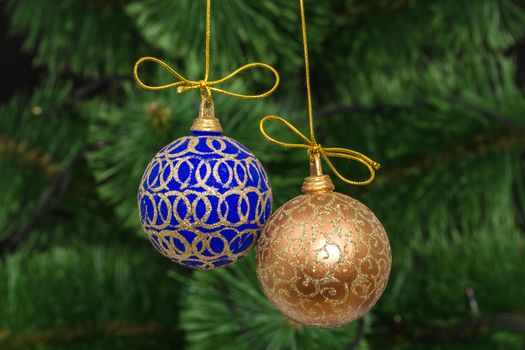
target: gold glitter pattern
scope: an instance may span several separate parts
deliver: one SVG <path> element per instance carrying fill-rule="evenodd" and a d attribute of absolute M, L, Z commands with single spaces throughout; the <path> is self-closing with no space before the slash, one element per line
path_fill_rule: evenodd
<path fill-rule="evenodd" d="M 223 266 L 234 262 L 246 255 L 255 244 L 271 212 L 272 194 L 268 178 L 261 164 L 250 151 L 233 139 L 218 134 L 194 133 L 199 136 L 184 137 L 175 141 L 160 151 L 150 163 L 142 179 L 138 197 L 141 222 L 151 242 L 157 250 L 170 259 L 187 267 L 201 269 L 210 269 Z"/>
<path fill-rule="evenodd" d="M 387 235 L 382 225 L 371 211 L 365 205 L 350 197 L 337 192 L 301 195 L 288 202 L 273 214 L 264 230 L 257 247 L 257 274 L 262 288 L 269 299 L 283 314 L 295 321 L 308 326 L 326 328 L 338 327 L 355 320 L 363 315 L 373 307 L 386 288 L 391 267 L 391 250 Z"/>

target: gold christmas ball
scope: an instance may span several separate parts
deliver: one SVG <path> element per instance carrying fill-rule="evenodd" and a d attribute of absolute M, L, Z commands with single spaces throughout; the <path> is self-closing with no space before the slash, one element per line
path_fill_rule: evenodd
<path fill-rule="evenodd" d="M 370 209 L 358 201 L 346 195 L 334 192 L 330 178 L 325 175 L 307 177 L 303 186 L 303 194 L 289 201 L 273 214 L 263 232 L 257 247 L 257 275 L 263 290 L 271 302 L 286 316 L 292 320 L 307 326 L 325 328 L 339 327 L 360 318 L 374 306 L 386 288 L 391 268 L 391 249 L 387 235 L 382 225 Z"/>

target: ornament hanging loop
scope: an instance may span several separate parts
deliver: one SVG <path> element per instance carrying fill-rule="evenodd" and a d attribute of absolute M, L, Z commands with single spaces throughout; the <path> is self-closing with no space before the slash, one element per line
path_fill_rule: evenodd
<path fill-rule="evenodd" d="M 194 122 L 191 128 L 191 131 L 196 132 L 205 132 L 222 133 L 223 131 L 222 127 L 219 120 L 215 115 L 215 107 L 213 101 L 211 97 L 204 98 L 201 102 L 199 110 L 199 116 Z"/>
<path fill-rule="evenodd" d="M 310 155 L 310 176 L 323 176 L 323 171 L 322 166 L 321 157 L 318 153 L 314 153 Z"/>
<path fill-rule="evenodd" d="M 201 102 L 199 110 L 199 118 L 206 119 L 210 119 L 215 118 L 215 108 L 214 103 L 211 97 L 212 96 L 205 98 L 201 101 Z"/>

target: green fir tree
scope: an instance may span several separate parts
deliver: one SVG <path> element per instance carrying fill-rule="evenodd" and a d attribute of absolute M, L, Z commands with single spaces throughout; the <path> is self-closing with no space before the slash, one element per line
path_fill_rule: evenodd
<path fill-rule="evenodd" d="M 5 71 L 0 106 L 0 349 L 249 349 L 522 350 L 525 340 L 525 4 L 516 0 L 306 0 L 319 143 L 359 150 L 383 164 L 375 184 L 365 188 L 351 188 L 336 179 L 337 190 L 359 199 L 372 209 L 384 225 L 392 243 L 393 267 L 389 285 L 378 305 L 361 320 L 336 330 L 308 329 L 286 319 L 268 302 L 257 283 L 254 254 L 225 269 L 192 272 L 177 266 L 155 252 L 141 231 L 135 199 L 141 175 L 154 154 L 173 139 L 186 135 L 198 111 L 199 93 L 149 92 L 138 89 L 132 80 L 132 66 L 140 56 L 151 55 L 167 60 L 192 80 L 202 76 L 204 68 L 204 26 L 205 0 L 5 0 L 0 3 L 6 49 L 0 61 Z M 284 115 L 306 132 L 307 118 L 298 0 L 215 0 L 213 5 L 212 78 L 217 78 L 248 62 L 259 61 L 275 65 L 284 80 L 276 94 L 264 100 L 248 101 L 219 96 L 214 100 L 225 132 L 251 149 L 269 172 L 274 194 L 274 209 L 297 195 L 308 170 L 304 153 L 281 149 L 266 142 L 258 131 L 258 121 L 267 114 Z M 227 86 L 235 90 L 257 91 L 267 82 L 262 74 L 247 72 Z M 338 169 L 355 177 L 366 176 L 359 167 L 337 160 Z M 148 65 L 145 69 L 156 83 L 170 79 L 164 71 Z M 293 140 L 286 130 L 271 129 L 279 139 Z M 20 75 L 29 69 L 33 77 L 23 80 Z"/>

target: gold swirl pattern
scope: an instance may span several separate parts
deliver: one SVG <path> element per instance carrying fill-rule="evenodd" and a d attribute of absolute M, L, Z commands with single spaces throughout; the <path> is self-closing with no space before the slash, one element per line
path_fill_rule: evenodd
<path fill-rule="evenodd" d="M 338 327 L 357 319 L 370 310 L 375 304 L 386 288 L 391 267 L 391 250 L 387 235 L 382 225 L 371 211 L 364 205 L 351 197 L 334 192 L 315 194 L 305 194 L 292 199 L 273 214 L 264 230 L 257 247 L 257 274 L 263 290 L 271 302 L 285 315 L 292 320 L 311 327 L 330 328 Z"/>
<path fill-rule="evenodd" d="M 214 133 L 194 131 L 194 136 L 180 138 L 162 149 L 149 164 L 142 178 L 138 196 L 140 219 L 147 235 L 154 247 L 167 258 L 184 266 L 197 269 L 212 269 L 230 264 L 245 256 L 258 240 L 261 231 L 271 213 L 272 195 L 269 180 L 261 164 L 249 150 L 233 139 Z"/>

